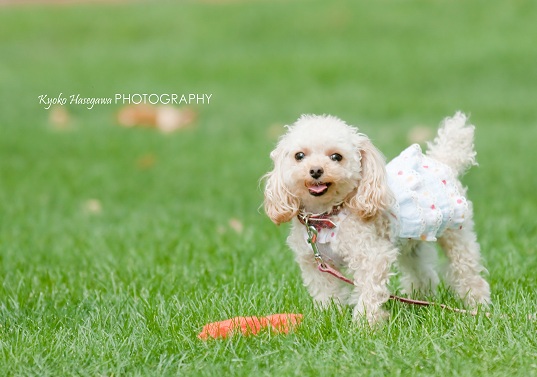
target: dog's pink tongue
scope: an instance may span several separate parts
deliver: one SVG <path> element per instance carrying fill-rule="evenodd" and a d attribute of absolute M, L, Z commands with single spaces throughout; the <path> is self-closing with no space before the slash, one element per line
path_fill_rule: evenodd
<path fill-rule="evenodd" d="M 325 184 L 321 184 L 319 185 L 309 186 L 308 188 L 310 192 L 319 193 L 320 193 L 327 189 L 327 185 Z"/>

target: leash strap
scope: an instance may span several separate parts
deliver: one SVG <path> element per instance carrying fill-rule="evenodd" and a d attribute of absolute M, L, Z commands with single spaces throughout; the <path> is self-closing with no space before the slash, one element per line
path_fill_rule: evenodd
<path fill-rule="evenodd" d="M 328 265 L 324 264 L 318 263 L 318 270 L 322 272 L 328 273 L 333 276 L 349 284 L 354 285 L 354 282 L 343 275 L 337 270 Z"/>

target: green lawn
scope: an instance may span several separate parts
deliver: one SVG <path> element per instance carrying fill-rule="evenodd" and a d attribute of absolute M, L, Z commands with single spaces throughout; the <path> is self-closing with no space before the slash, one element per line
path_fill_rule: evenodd
<path fill-rule="evenodd" d="M 527 318 L 537 312 L 536 148 L 537 144 L 537 3 L 530 1 L 382 1 L 239 1 L 138 3 L 105 5 L 0 7 L 0 375 L 5 376 L 214 376 L 354 376 L 358 375 L 537 376 L 537 322 Z M 304 113 L 332 113 L 360 127 L 390 159 L 408 145 L 407 133 L 418 124 L 432 128 L 459 109 L 471 113 L 477 132 L 478 167 L 464 177 L 476 209 L 476 225 L 493 294 L 492 317 L 460 315 L 434 308 L 417 308 L 389 302 L 391 321 L 375 331 L 352 324 L 350 311 L 317 311 L 303 286 L 292 254 L 285 245 L 287 226 L 275 227 L 259 209 L 263 195 L 258 180 L 272 166 L 268 156 L 276 141 L 275 131 Z M 115 125 L 114 116 L 120 105 L 64 106 L 72 118 L 71 130 L 57 131 L 47 123 L 50 113 L 38 101 L 38 95 L 58 96 L 113 97 L 115 93 L 212 93 L 211 104 L 196 106 L 199 116 L 196 126 L 167 136 L 148 129 L 125 129 Z M 241 315 L 265 315 L 282 312 L 302 313 L 305 319 L 298 331 L 287 336 L 263 335 L 204 342 L 195 337 L 205 323 Z M 444 288 L 436 299 L 456 307 L 462 305 Z"/>

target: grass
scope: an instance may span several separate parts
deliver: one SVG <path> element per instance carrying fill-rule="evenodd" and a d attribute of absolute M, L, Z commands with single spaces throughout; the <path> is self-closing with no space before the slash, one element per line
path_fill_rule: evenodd
<path fill-rule="evenodd" d="M 532 1 L 381 1 L 373 3 L 344 1 L 182 3 L 2 7 L 0 14 L 0 329 L 0 375 L 172 376 L 251 375 L 288 376 L 374 375 L 537 376 L 537 323 L 526 318 L 536 312 L 536 177 L 533 159 L 537 136 L 535 22 L 537 7 Z M 287 227 L 275 227 L 258 209 L 263 197 L 257 179 L 271 167 L 268 155 L 275 142 L 274 130 L 307 112 L 333 113 L 362 128 L 390 158 L 409 144 L 406 135 L 416 124 L 432 127 L 459 108 L 470 113 L 477 128 L 477 147 L 480 166 L 465 177 L 476 209 L 476 224 L 493 293 L 492 316 L 465 317 L 433 308 L 415 308 L 388 302 L 391 320 L 376 332 L 351 323 L 350 310 L 320 312 L 313 307 L 285 242 Z M 38 95 L 76 94 L 91 97 L 144 93 L 213 93 L 211 105 L 199 105 L 197 127 L 167 136 L 149 130 L 117 128 L 113 118 L 120 105 L 104 105 L 88 110 L 81 106 L 65 106 L 73 118 L 72 130 L 60 132 L 48 124 L 49 112 L 38 105 Z M 303 312 L 305 320 L 296 333 L 202 342 L 195 337 L 205 323 L 240 315 L 261 315 L 282 312 Z M 461 304 L 443 289 L 437 299 L 455 307 Z M 235 231 L 232 220 L 243 225 L 242 231 Z"/>

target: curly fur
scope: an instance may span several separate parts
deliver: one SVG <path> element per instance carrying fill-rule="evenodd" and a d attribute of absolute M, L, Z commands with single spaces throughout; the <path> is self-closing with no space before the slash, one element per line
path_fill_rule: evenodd
<path fill-rule="evenodd" d="M 314 300 L 324 307 L 333 301 L 354 306 L 353 317 L 357 321 L 365 317 L 371 325 L 388 316 L 381 306 L 389 299 L 390 292 L 387 287 L 393 265 L 397 262 L 402 275 L 401 282 L 406 294 L 433 292 L 440 280 L 435 269 L 436 251 L 431 242 L 400 239 L 391 234 L 389 210 L 395 201 L 387 183 L 384 157 L 373 145 L 367 136 L 333 116 L 302 115 L 280 139 L 271 156 L 275 167 L 266 175 L 264 208 L 269 218 L 276 224 L 292 221 L 288 244 L 294 252 L 301 269 L 304 283 Z M 490 303 L 490 292 L 488 284 L 480 275 L 484 270 L 480 262 L 479 244 L 473 231 L 473 220 L 468 218 L 462 230 L 446 230 L 439 238 L 439 243 L 444 250 L 450 263 L 446 276 L 448 284 L 470 306 Z M 296 219 L 299 211 L 314 213 L 329 212 L 335 205 L 342 204 L 348 215 L 338 226 L 338 236 L 332 243 L 319 245 L 322 254 L 331 256 L 331 261 L 352 276 L 355 286 L 343 284 L 336 278 L 318 271 L 310 246 L 304 239 L 304 226 Z M 449 166 L 459 175 L 476 163 L 473 142 L 474 127 L 468 124 L 465 114 L 457 113 L 454 117 L 445 119 L 434 141 L 428 144 L 427 155 Z"/>

